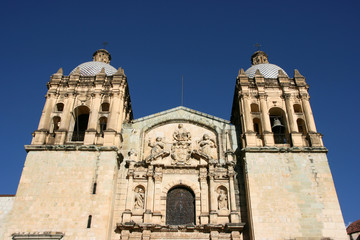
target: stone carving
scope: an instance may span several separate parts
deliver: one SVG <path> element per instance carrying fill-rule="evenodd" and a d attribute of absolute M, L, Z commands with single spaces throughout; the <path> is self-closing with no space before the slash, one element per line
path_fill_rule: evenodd
<path fill-rule="evenodd" d="M 184 130 L 183 124 L 179 124 L 177 129 L 173 134 L 174 141 L 171 148 L 171 152 L 172 152 L 171 156 L 173 160 L 172 164 L 189 164 L 189 162 L 191 155 L 191 134 L 185 128 Z"/>
<path fill-rule="evenodd" d="M 161 137 L 157 137 L 154 143 L 151 143 L 151 142 L 149 139 L 148 146 L 152 148 L 151 150 L 151 154 L 144 160 L 148 163 L 152 161 L 158 159 L 156 158 L 162 157 L 162 158 L 169 155 L 169 153 L 164 150 L 165 146 L 165 145 Z"/>
<path fill-rule="evenodd" d="M 194 150 L 193 152 L 194 156 L 198 158 L 202 158 L 206 160 L 211 160 L 212 158 L 212 149 L 217 147 L 215 142 L 214 140 L 210 138 L 208 134 L 204 134 L 201 140 L 199 142 L 198 140 L 199 150 Z"/>
<path fill-rule="evenodd" d="M 218 190 L 218 209 L 221 210 L 225 209 L 226 211 L 228 208 L 228 201 L 227 192 L 225 188 L 223 187 L 219 187 Z"/>
<path fill-rule="evenodd" d="M 137 209 L 143 209 L 144 207 L 145 196 L 145 192 L 143 188 L 141 186 L 137 186 L 139 187 L 136 187 L 135 192 L 135 199 L 134 208 Z"/>

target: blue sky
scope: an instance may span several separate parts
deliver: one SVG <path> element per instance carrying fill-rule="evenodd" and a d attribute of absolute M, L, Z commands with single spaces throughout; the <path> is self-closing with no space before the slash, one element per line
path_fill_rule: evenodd
<path fill-rule="evenodd" d="M 0 194 L 15 194 L 26 155 L 23 145 L 31 143 L 31 134 L 37 127 L 45 100 L 46 84 L 52 74 L 62 66 L 66 75 L 79 64 L 91 60 L 94 51 L 101 48 L 104 41 L 108 42 L 107 50 L 112 54 L 111 66 L 124 68 L 128 79 L 134 114 L 137 118 L 179 106 L 181 102 L 181 75 L 184 75 L 184 106 L 226 119 L 230 118 L 235 82 L 238 70 L 250 68 L 250 56 L 255 50 L 254 43 L 260 43 L 271 63 L 281 66 L 292 78 L 295 67 L 305 76 L 310 88 L 311 103 L 318 131 L 324 135 L 324 143 L 329 150 L 328 157 L 344 218 L 346 224 L 360 218 L 358 176 L 360 167 L 359 150 L 359 77 L 357 72 L 360 61 L 359 1 L 213 1 L 189 0 L 179 1 L 2 1 L 0 23 L 1 34 L 0 42 L 2 47 L 0 60 L 2 88 L 0 99 L 2 114 L 0 121 L 3 131 L 0 140 Z"/>

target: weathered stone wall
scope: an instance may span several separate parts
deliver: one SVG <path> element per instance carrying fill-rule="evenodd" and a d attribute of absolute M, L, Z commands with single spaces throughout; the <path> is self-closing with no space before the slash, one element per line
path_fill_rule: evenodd
<path fill-rule="evenodd" d="M 25 164 L 13 208 L 6 227 L 7 229 L 4 235 L 4 239 L 11 239 L 11 234 L 22 232 L 28 233 L 59 232 L 65 233 L 65 239 L 108 239 L 111 230 L 109 223 L 111 222 L 112 204 L 117 175 L 117 153 L 113 151 L 30 151 L 27 156 Z M 91 228 L 87 228 L 88 216 L 92 214 L 92 219 Z M 93 194 L 93 184 L 96 180 L 97 186 L 96 194 Z"/>
<path fill-rule="evenodd" d="M 326 153 L 300 152 L 248 152 L 244 155 L 246 159 L 248 200 L 254 239 L 266 239 L 270 240 L 283 239 L 319 239 L 327 237 L 340 240 L 346 239 L 346 233 L 343 219 L 328 163 Z"/>
<path fill-rule="evenodd" d="M 0 196 L 0 240 L 2 237 L 2 235 L 5 230 L 5 228 L 4 227 L 8 217 L 8 215 L 12 208 L 15 197 L 13 196 Z"/>

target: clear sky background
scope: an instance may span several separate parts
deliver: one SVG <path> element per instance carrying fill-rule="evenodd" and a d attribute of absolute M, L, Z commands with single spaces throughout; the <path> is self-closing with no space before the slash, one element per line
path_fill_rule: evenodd
<path fill-rule="evenodd" d="M 269 56 L 269 62 L 282 67 L 292 78 L 295 67 L 305 76 L 310 88 L 311 104 L 318 131 L 324 135 L 324 144 L 329 150 L 328 157 L 344 218 L 346 224 L 360 218 L 360 204 L 359 177 L 360 163 L 359 154 L 360 146 L 359 113 L 360 13 L 360 0 L 328 1 L 226 1 L 175 0 L 159 1 L 88 1 L 2 1 L 0 19 L 1 35 L 0 42 L 2 47 L 0 60 L 1 76 L 1 91 L 0 98 L 2 135 L 0 139 L 0 194 L 15 194 L 26 155 L 23 145 L 31 143 L 31 134 L 37 127 L 45 100 L 46 86 L 50 76 L 62 66 L 65 76 L 80 63 L 92 60 L 92 53 L 101 47 L 104 40 L 109 43 L 106 48 L 112 55 L 111 66 L 124 68 L 127 76 L 135 119 L 179 106 L 181 102 L 181 75 L 184 75 L 184 106 L 229 120 L 231 112 L 236 76 L 240 68 L 250 68 L 250 57 L 255 50 L 254 44 L 258 42 Z"/>

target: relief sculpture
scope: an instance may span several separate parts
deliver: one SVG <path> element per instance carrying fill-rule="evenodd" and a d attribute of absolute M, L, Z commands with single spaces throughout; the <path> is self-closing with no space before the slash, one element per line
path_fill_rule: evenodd
<path fill-rule="evenodd" d="M 227 210 L 228 208 L 228 199 L 226 190 L 222 188 L 219 188 L 218 191 L 218 209 L 220 210 L 224 210 L 222 209 Z"/>
<path fill-rule="evenodd" d="M 191 155 L 191 135 L 183 126 L 183 124 L 179 124 L 177 129 L 173 134 L 174 141 L 171 148 L 172 153 L 171 156 L 173 160 L 172 164 L 189 164 L 189 162 Z"/>
<path fill-rule="evenodd" d="M 135 199 L 134 208 L 137 209 L 143 209 L 144 207 L 145 196 L 145 192 L 143 188 L 141 187 L 137 187 L 135 190 Z"/>
<path fill-rule="evenodd" d="M 206 160 L 210 160 L 213 159 L 212 154 L 212 149 L 216 148 L 217 147 L 214 139 L 211 139 L 208 134 L 204 134 L 201 140 L 198 141 L 199 150 L 194 150 L 194 156 L 198 158 L 202 158 Z"/>
<path fill-rule="evenodd" d="M 148 146 L 152 148 L 151 150 L 151 154 L 144 160 L 148 163 L 152 161 L 158 159 L 156 158 L 162 157 L 162 158 L 169 155 L 169 153 L 164 150 L 165 146 L 165 145 L 161 137 L 157 137 L 154 143 L 151 143 L 151 142 L 149 139 Z"/>

